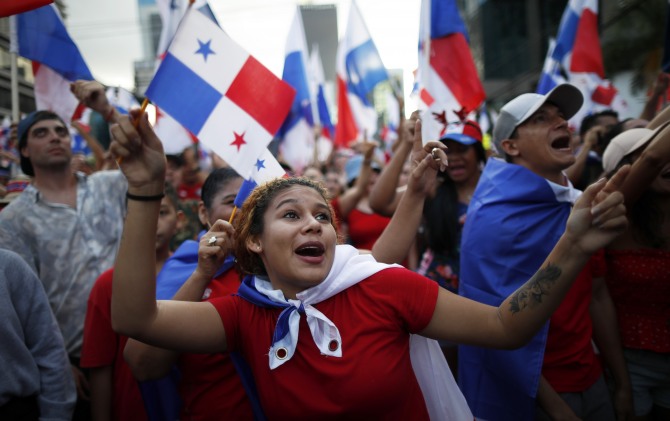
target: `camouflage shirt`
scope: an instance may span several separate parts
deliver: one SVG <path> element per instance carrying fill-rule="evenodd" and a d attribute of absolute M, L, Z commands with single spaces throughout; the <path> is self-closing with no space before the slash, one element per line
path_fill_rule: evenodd
<path fill-rule="evenodd" d="M 99 275 L 113 265 L 120 242 L 126 210 L 127 181 L 120 171 L 102 171 L 89 176 L 77 172 L 77 208 L 47 202 L 42 199 L 39 191 L 31 184 L 0 213 L 0 247 L 16 252 L 28 263 L 42 281 L 52 309 L 60 327 L 68 353 L 73 357 L 79 357 L 81 348 L 87 301 L 92 286 Z"/>

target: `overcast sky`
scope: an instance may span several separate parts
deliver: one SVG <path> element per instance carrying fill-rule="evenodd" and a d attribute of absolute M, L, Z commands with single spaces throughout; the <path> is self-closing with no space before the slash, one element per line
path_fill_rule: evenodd
<path fill-rule="evenodd" d="M 132 89 L 134 85 L 133 78 L 133 61 L 142 58 L 137 0 L 67 0 L 67 24 L 70 34 L 78 45 L 94 76 L 104 84 Z M 338 8 L 338 28 L 340 37 L 345 29 L 351 0 L 321 1 L 272 0 L 209 0 L 209 3 L 225 31 L 243 47 L 277 75 L 281 76 L 286 38 L 297 4 L 336 4 Z M 416 67 L 420 0 L 356 0 L 361 12 L 386 67 L 390 69 L 403 68 L 406 91 L 411 88 L 413 81 L 412 72 Z"/>

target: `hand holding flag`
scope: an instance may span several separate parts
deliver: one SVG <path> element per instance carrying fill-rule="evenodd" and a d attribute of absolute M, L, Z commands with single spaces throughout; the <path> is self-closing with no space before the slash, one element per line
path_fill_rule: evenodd
<path fill-rule="evenodd" d="M 280 80 L 232 40 L 213 22 L 199 11 L 190 9 L 186 13 L 164 58 L 146 93 L 149 98 L 227 162 L 242 176 L 247 177 L 251 172 L 257 159 L 263 152 L 281 125 L 292 104 L 295 92 L 289 85 Z"/>
<path fill-rule="evenodd" d="M 166 160 L 162 144 L 151 127 L 146 114 L 139 110 L 132 110 L 128 116 L 119 116 L 118 123 L 111 127 L 112 142 L 110 146 L 110 150 L 128 181 L 129 193 L 142 196 L 155 196 L 164 193 Z M 136 128 L 135 121 L 139 121 Z"/>

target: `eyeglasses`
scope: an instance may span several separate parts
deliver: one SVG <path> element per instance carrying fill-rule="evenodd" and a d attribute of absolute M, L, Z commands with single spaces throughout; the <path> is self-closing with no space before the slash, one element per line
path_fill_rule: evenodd
<path fill-rule="evenodd" d="M 53 129 L 56 135 L 60 137 L 65 137 L 69 135 L 69 132 L 67 128 L 63 126 L 57 126 L 52 128 L 48 127 L 42 127 L 36 128 L 31 131 L 31 135 L 36 138 L 43 138 L 47 136 L 49 132 Z"/>

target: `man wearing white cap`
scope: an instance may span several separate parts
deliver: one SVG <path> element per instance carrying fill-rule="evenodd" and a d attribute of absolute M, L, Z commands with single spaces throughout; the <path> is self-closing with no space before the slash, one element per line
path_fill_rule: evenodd
<path fill-rule="evenodd" d="M 566 121 L 582 107 L 583 97 L 579 90 L 571 84 L 562 84 L 545 95 L 523 94 L 504 105 L 493 130 L 493 143 L 502 159 L 489 159 L 470 204 L 463 233 L 459 294 L 481 302 L 498 305 L 540 266 L 564 229 L 570 209 L 581 192 L 573 188 L 563 171 L 576 161 L 570 143 L 571 134 Z M 590 343 L 593 337 L 614 378 L 617 400 L 615 404 L 618 415 L 628 413 L 632 407 L 630 387 L 620 345 L 613 306 L 604 284 L 602 253 L 591 259 L 550 321 L 527 346 L 514 351 L 502 351 L 466 346 L 459 348 L 459 383 L 474 414 L 478 419 L 513 420 L 553 419 L 612 420 L 616 417 L 599 359 Z M 531 303 L 542 301 L 546 291 L 542 286 L 552 279 L 539 279 L 536 292 L 529 298 Z"/>

